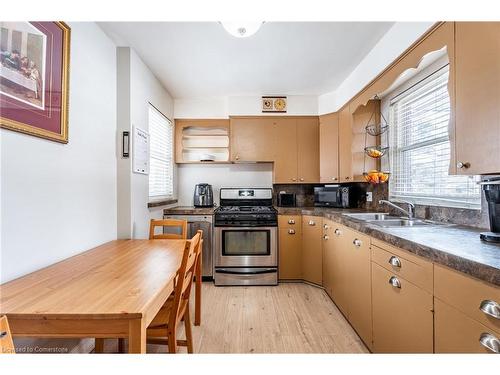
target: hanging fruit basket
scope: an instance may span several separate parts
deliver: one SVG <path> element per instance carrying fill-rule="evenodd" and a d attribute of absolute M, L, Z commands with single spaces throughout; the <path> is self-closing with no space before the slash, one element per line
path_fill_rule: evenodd
<path fill-rule="evenodd" d="M 370 124 L 365 127 L 367 133 L 372 136 L 379 136 L 386 132 L 388 128 L 388 126 L 386 123 L 385 125 L 381 124 Z"/>
<path fill-rule="evenodd" d="M 371 171 L 363 173 L 363 176 L 366 182 L 373 184 L 378 184 L 385 183 L 389 180 L 390 174 L 389 172 L 385 172 L 374 170 Z"/>
<path fill-rule="evenodd" d="M 365 152 L 365 154 L 374 159 L 379 159 L 383 156 L 385 155 L 389 148 L 378 145 L 374 146 L 369 146 L 364 148 Z"/>

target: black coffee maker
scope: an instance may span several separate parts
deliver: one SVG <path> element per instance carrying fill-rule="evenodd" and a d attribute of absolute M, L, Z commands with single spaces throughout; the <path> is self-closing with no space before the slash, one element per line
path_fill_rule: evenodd
<path fill-rule="evenodd" d="M 483 241 L 500 243 L 500 178 L 496 177 L 491 179 L 485 180 L 480 183 L 485 194 L 486 202 L 487 200 L 488 205 L 490 228 L 491 232 L 486 232 L 480 233 L 480 237 Z"/>

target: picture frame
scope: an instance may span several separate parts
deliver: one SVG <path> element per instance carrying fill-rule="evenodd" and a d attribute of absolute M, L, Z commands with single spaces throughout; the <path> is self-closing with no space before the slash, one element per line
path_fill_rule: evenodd
<path fill-rule="evenodd" d="M 0 24 L 0 127 L 6 129 L 57 142 L 68 143 L 69 79 L 70 47 L 71 28 L 63 21 L 49 22 L 2 22 Z"/>

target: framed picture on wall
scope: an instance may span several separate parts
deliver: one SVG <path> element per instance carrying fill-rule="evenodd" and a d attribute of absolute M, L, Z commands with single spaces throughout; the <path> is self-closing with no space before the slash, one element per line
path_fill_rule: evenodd
<path fill-rule="evenodd" d="M 63 143 L 68 143 L 68 101 L 70 29 L 64 22 L 2 22 L 0 24 L 0 127 L 7 129 Z"/>

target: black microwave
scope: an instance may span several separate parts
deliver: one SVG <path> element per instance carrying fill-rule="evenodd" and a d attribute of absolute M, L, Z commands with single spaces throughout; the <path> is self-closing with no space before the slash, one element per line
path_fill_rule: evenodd
<path fill-rule="evenodd" d="M 323 187 L 314 187 L 314 205 L 317 206 L 324 207 L 347 208 L 351 208 L 355 203 L 353 195 L 352 187 L 335 184 L 336 185 L 326 185 Z"/>

